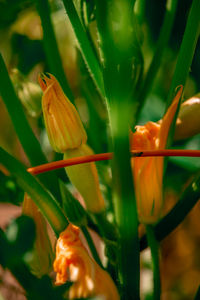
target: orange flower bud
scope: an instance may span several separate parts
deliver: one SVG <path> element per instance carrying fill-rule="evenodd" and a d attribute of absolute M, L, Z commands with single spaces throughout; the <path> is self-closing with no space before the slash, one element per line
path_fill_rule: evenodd
<path fill-rule="evenodd" d="M 102 194 L 100 190 L 99 181 L 97 170 L 94 162 L 93 162 L 67 167 L 65 169 L 68 176 L 73 185 L 74 185 L 83 197 L 87 208 L 90 212 L 96 213 L 100 212 L 105 209 L 105 203 Z M 80 156 L 85 156 L 94 154 L 91 148 L 86 144 L 82 144 L 79 148 L 71 150 L 67 150 L 64 154 L 64 159 L 67 159 Z"/>
<path fill-rule="evenodd" d="M 138 158 L 136 157 L 131 159 L 132 170 L 133 172 L 135 192 L 137 204 L 138 214 L 141 223 L 149 224 L 158 221 L 162 211 L 163 201 L 162 192 L 163 170 L 163 157 L 152 157 Z M 143 126 L 136 126 L 136 132 L 130 134 L 130 144 L 131 150 L 156 150 L 165 148 L 170 127 L 176 111 L 182 91 L 182 88 L 180 88 L 171 105 L 168 109 L 166 113 L 160 123 L 149 122 Z"/>
<path fill-rule="evenodd" d="M 109 274 L 100 267 L 89 255 L 86 249 L 82 243 L 79 236 L 79 228 L 71 224 L 61 233 L 59 238 L 57 242 L 56 251 L 56 258 L 54 262 L 54 269 L 57 274 L 56 280 L 56 284 L 59 285 L 64 284 L 68 279 L 74 283 L 69 290 L 69 299 L 73 299 L 90 297 L 95 296 L 103 296 L 103 299 L 108 300 L 120 300 L 119 295 L 116 287 Z"/>
<path fill-rule="evenodd" d="M 54 76 L 50 74 L 42 75 L 38 79 L 42 89 L 44 93 L 42 100 L 42 106 L 44 117 L 45 125 L 50 142 L 54 150 L 58 152 L 64 153 L 67 149 L 73 149 L 79 147 L 82 143 L 86 143 L 87 137 L 86 133 L 83 126 L 77 111 L 73 104 L 69 100 L 64 94 L 60 85 Z"/>
<path fill-rule="evenodd" d="M 199 118 L 200 114 L 200 94 L 197 94 L 197 95 L 189 99 L 182 103 L 177 120 L 176 124 L 175 133 L 175 139 L 178 140 L 185 139 L 193 136 L 199 133 L 200 133 L 200 122 Z"/>
<path fill-rule="evenodd" d="M 25 193 L 24 198 L 22 213 L 30 217 L 34 220 L 36 227 L 36 239 L 34 243 L 33 256 L 29 264 L 31 268 L 32 273 L 39 277 L 43 276 L 51 271 L 52 262 L 53 258 L 53 253 L 50 241 L 48 237 L 47 229 L 45 220 L 42 215 L 33 201 L 28 195 L 29 194 Z"/>

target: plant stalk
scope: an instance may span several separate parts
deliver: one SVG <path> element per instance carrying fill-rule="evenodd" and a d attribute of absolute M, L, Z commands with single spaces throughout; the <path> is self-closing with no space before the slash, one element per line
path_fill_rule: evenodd
<path fill-rule="evenodd" d="M 146 225 L 147 238 L 149 247 L 150 247 L 152 259 L 153 269 L 153 300 L 160 300 L 161 290 L 160 276 L 159 263 L 159 245 L 156 239 L 154 231 L 151 225 Z"/>

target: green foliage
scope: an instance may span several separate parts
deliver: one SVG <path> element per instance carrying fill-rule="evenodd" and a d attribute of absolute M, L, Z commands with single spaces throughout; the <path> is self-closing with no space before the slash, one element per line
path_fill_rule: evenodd
<path fill-rule="evenodd" d="M 29 124 L 25 115 L 20 101 L 17 96 L 11 81 L 1 54 L 0 55 L 0 77 L 1 81 L 0 88 L 0 92 L 3 100 L 9 113 L 11 118 L 17 134 L 27 156 L 31 164 L 35 165 L 35 164 L 47 162 L 46 158 L 37 139 L 34 134 Z M 56 177 L 52 174 L 49 176 L 44 175 L 40 176 L 41 181 L 55 194 L 56 194 L 59 200 L 59 194 Z"/>
<path fill-rule="evenodd" d="M 39 299 L 63 299 L 62 295 L 65 293 L 70 286 L 70 284 L 62 286 L 61 288 L 54 288 L 52 284 L 51 280 L 48 276 L 44 276 L 40 279 L 31 274 L 25 262 L 25 258 L 28 253 L 32 248 L 35 236 L 35 227 L 33 222 L 30 218 L 26 216 L 22 216 L 17 219 L 10 224 L 7 229 L 5 233 L 0 229 L 0 242 L 1 246 L 0 251 L 0 262 L 3 267 L 7 267 L 16 278 L 26 291 L 27 298 L 28 300 Z M 24 238 L 26 235 L 26 243 L 24 243 Z"/>
<path fill-rule="evenodd" d="M 147 233 L 139 241 L 138 232 L 139 224 L 130 163 L 130 149 L 129 138 L 130 128 L 134 131 L 135 124 L 151 121 L 157 121 L 162 118 L 164 107 L 169 107 L 178 84 L 184 86 L 186 98 L 196 93 L 200 76 L 195 74 L 199 68 L 198 54 L 200 50 L 198 42 L 200 25 L 200 1 L 162 1 L 158 3 L 141 0 L 134 1 L 126 0 L 82 0 L 44 1 L 36 0 L 0 1 L 0 32 L 9 32 L 9 47 L 2 45 L 0 60 L 0 93 L 25 154 L 31 166 L 47 163 L 47 157 L 52 160 L 57 156 L 48 149 L 43 136 L 44 126 L 39 119 L 40 125 L 27 116 L 10 79 L 10 68 L 15 67 L 32 80 L 37 69 L 52 72 L 58 79 L 65 93 L 78 107 L 88 134 L 88 142 L 96 152 L 114 151 L 113 163 L 99 163 L 100 179 L 109 208 L 101 213 L 89 214 L 70 192 L 64 182 L 58 181 L 58 176 L 65 180 L 62 173 L 49 172 L 34 177 L 28 173 L 23 165 L 0 147 L 0 163 L 10 172 L 8 176 L 0 171 L 0 202 L 21 203 L 23 191 L 29 194 L 49 223 L 57 238 L 70 222 L 81 228 L 94 258 L 102 268 L 101 261 L 87 227 L 97 232 L 103 240 L 108 261 L 106 269 L 112 276 L 118 287 L 122 299 L 140 299 L 140 251 L 150 246 L 152 255 L 154 282 L 154 290 L 152 295 L 144 295 L 144 299 L 160 299 L 161 288 L 159 274 L 159 243 L 180 225 L 200 198 L 199 158 L 174 157 L 169 159 L 165 174 L 164 189 L 173 189 L 180 197 L 171 210 L 155 224 L 147 228 Z M 8 268 L 25 290 L 28 299 L 62 299 L 71 283 L 55 289 L 51 277 L 45 276 L 39 279 L 30 273 L 26 258 L 31 253 L 36 233 L 34 222 L 24 216 L 13 221 L 5 231 L 0 230 L 0 263 L 4 268 Z M 52 11 L 63 14 L 67 22 L 66 12 L 70 23 L 67 28 L 67 36 L 73 30 L 79 49 L 74 50 L 77 56 L 75 69 L 71 71 L 69 83 L 66 78 L 64 66 L 59 50 L 60 42 L 56 36 L 52 20 Z M 20 15 L 28 9 L 36 9 L 41 21 L 43 33 L 42 40 L 34 40 L 25 33 L 13 33 L 12 26 Z M 199 135 L 190 140 L 173 143 L 173 134 L 176 123 L 176 114 L 168 139 L 168 145 L 181 149 L 199 148 Z M 69 60 L 68 68 L 70 68 L 73 51 L 68 55 L 66 41 L 66 61 Z M 199 297 L 198 289 L 195 299 Z M 26 160 L 22 154 L 22 161 Z"/>
<path fill-rule="evenodd" d="M 18 185 L 15 178 L 12 176 L 7 176 L 2 172 L 0 172 L 0 184 L 1 182 L 0 189 L 0 202 L 6 202 L 19 205 L 22 201 L 23 197 L 23 191 Z"/>
<path fill-rule="evenodd" d="M 99 64 L 96 57 L 95 56 L 91 45 L 89 40 L 88 39 L 84 29 L 80 20 L 77 12 L 72 0 L 63 0 L 63 3 L 65 7 L 66 11 L 74 30 L 76 37 L 78 41 L 81 52 L 85 63 L 98 90 L 103 97 L 105 95 L 104 90 L 102 75 L 102 73 Z"/>
<path fill-rule="evenodd" d="M 5 28 L 11 25 L 16 19 L 21 10 L 28 8 L 33 4 L 33 0 L 5 0 L 7 1 L 1 0 L 0 3 L 0 28 Z"/>
<path fill-rule="evenodd" d="M 49 191 L 48 191 L 30 174 L 26 170 L 20 162 L 10 155 L 7 152 L 0 148 L 0 162 L 4 164 L 8 171 L 16 178 L 17 182 L 22 189 L 29 194 L 29 195 L 36 204 L 47 219 L 55 233 L 58 236 L 61 231 L 65 228 L 68 223 L 58 203 Z"/>
<path fill-rule="evenodd" d="M 62 64 L 61 58 L 59 52 L 53 27 L 52 24 L 50 14 L 50 10 L 48 2 L 48 0 L 41 1 L 39 0 L 35 0 L 39 14 L 41 19 L 43 30 L 43 39 L 44 47 L 49 67 L 52 73 L 57 77 L 60 82 L 62 86 L 64 91 L 71 101 L 73 101 L 73 95 L 70 88 L 66 78 Z"/>
<path fill-rule="evenodd" d="M 62 195 L 63 209 L 70 223 L 71 223 L 77 226 L 86 226 L 87 224 L 87 214 L 86 212 L 78 200 L 72 195 L 63 182 L 60 181 L 61 195 Z"/>

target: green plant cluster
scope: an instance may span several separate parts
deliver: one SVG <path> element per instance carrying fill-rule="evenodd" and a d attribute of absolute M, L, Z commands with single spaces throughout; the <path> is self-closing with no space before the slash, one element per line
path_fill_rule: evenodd
<path fill-rule="evenodd" d="M 58 1 L 38 0 L 24 1 L 0 1 L 0 31 L 3 40 L 5 32 L 12 32 L 12 25 L 24 11 L 36 11 L 41 21 L 43 33 L 42 40 L 32 39 L 20 33 L 12 33 L 9 43 L 14 54 L 10 60 L 6 57 L 4 46 L 0 55 L 0 94 L 11 120 L 26 157 L 20 160 L 1 147 L 0 151 L 0 165 L 6 169 L 9 173 L 0 172 L 0 202 L 8 202 L 19 205 L 22 201 L 23 191 L 29 194 L 54 231 L 56 238 L 65 229 L 69 222 L 81 227 L 95 260 L 103 266 L 87 228 L 97 231 L 105 243 L 108 262 L 105 268 L 112 276 L 118 288 L 122 299 L 140 299 L 140 252 L 150 246 L 152 254 L 154 288 L 150 299 L 161 299 L 161 289 L 159 263 L 159 254 L 160 242 L 182 223 L 185 218 L 193 208 L 200 198 L 200 188 L 199 159 L 173 158 L 165 161 L 164 187 L 175 187 L 179 194 L 179 199 L 170 211 L 155 224 L 147 226 L 147 233 L 139 238 L 138 231 L 139 224 L 130 161 L 129 131 L 139 122 L 154 121 L 159 119 L 172 102 L 177 86 L 184 85 L 184 94 L 189 97 L 196 94 L 200 79 L 198 69 L 200 63 L 197 54 L 200 50 L 198 42 L 200 26 L 200 0 L 184 1 L 185 5 L 176 0 L 159 1 L 131 0 L 66 0 Z M 58 79 L 65 93 L 71 101 L 79 106 L 77 99 L 82 99 L 87 109 L 85 125 L 88 136 L 88 142 L 97 153 L 114 151 L 114 158 L 112 162 L 103 162 L 98 165 L 101 183 L 106 201 L 107 209 L 103 214 L 91 214 L 75 199 L 69 188 L 69 181 L 62 170 L 54 171 L 34 176 L 27 172 L 27 166 L 35 166 L 47 163 L 49 159 L 58 160 L 60 156 L 45 148 L 42 136 L 44 125 L 41 115 L 31 119 L 27 111 L 23 106 L 11 75 L 11 68 L 16 67 L 26 78 L 37 64 L 41 64 L 44 71 L 49 71 Z M 70 284 L 59 287 L 54 287 L 52 279 L 48 274 L 39 279 L 29 269 L 27 258 L 32 250 L 36 233 L 33 221 L 29 217 L 21 216 L 12 222 L 5 231 L 0 230 L 0 263 L 3 268 L 8 268 L 26 292 L 27 299 L 64 299 Z M 61 11 L 69 23 L 76 40 L 76 52 L 78 87 L 73 87 L 65 73 L 64 61 L 60 53 L 60 42 L 52 21 L 52 16 Z M 199 147 L 199 136 L 185 141 L 173 142 L 177 113 L 168 137 L 168 147 L 186 149 L 190 143 L 195 147 Z M 40 140 L 35 136 L 34 126 L 40 133 Z M 199 289 L 194 300 L 199 297 Z M 188 186 L 183 188 L 186 181 Z"/>

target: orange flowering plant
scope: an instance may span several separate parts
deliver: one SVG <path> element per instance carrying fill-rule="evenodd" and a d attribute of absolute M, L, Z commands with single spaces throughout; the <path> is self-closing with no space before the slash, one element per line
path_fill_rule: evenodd
<path fill-rule="evenodd" d="M 164 68 L 162 57 L 166 48 L 175 54 L 170 64 L 175 62 L 176 54 L 170 48 L 170 39 L 179 1 L 166 0 L 166 11 L 157 43 L 154 47 L 145 36 L 153 34 L 153 29 L 148 20 L 148 1 L 112 0 L 79 1 L 62 0 L 62 7 L 57 0 L 30 1 L 22 0 L 27 9 L 16 6 L 24 11 L 15 21 L 13 16 L 8 15 L 12 24 L 8 29 L 10 36 L 20 40 L 21 50 L 13 55 L 15 45 L 5 40 L 0 57 L 0 95 L 11 119 L 0 113 L 2 121 L 0 156 L 0 195 L 7 201 L 18 205 L 18 217 L 8 224 L 2 224 L 0 231 L 0 263 L 2 267 L 2 283 L 8 286 L 5 275 L 7 268 L 17 280 L 15 290 L 22 294 L 23 299 L 103 299 L 107 300 L 156 299 L 191 299 L 198 288 L 194 280 L 185 291 L 179 278 L 173 281 L 169 279 L 171 265 L 163 254 L 173 255 L 173 242 L 169 240 L 169 248 L 159 243 L 181 223 L 196 204 L 200 196 L 199 155 L 198 145 L 200 101 L 195 89 L 195 82 L 189 74 L 199 34 L 200 0 L 193 0 L 187 14 L 188 18 L 174 72 L 161 72 Z M 190 244 L 182 241 L 184 235 L 178 236 L 181 241 L 178 245 L 181 255 L 188 252 L 179 245 Z M 150 259 L 141 253 L 145 248 L 150 248 Z M 200 269 L 196 265 L 188 274 L 199 274 Z M 8 299 L 0 285 L 0 297 Z M 30 45 L 34 50 L 36 62 L 32 60 Z M 0 5 L 0 11 L 8 7 L 6 2 Z M 186 85 L 187 76 L 193 84 Z M 148 60 L 152 54 L 152 61 L 148 67 Z M 34 9 L 28 5 L 35 3 Z M 165 104 L 165 114 L 161 109 Z M 199 289 L 195 299 L 199 299 Z M 152 279 L 147 278 L 150 272 Z"/>
<path fill-rule="evenodd" d="M 163 157 L 149 157 L 147 158 L 132 158 L 131 162 L 134 181 L 135 191 L 137 203 L 138 213 L 139 218 L 142 223 L 155 223 L 159 218 L 161 214 L 161 210 L 163 206 L 162 183 L 163 185 Z M 182 87 L 178 92 L 171 105 L 168 109 L 162 120 L 158 123 L 153 122 L 149 122 L 142 126 L 136 126 L 136 131 L 130 135 L 130 148 L 136 150 L 148 150 L 163 149 L 166 147 L 167 139 L 169 133 L 170 127 L 177 109 L 178 104 L 182 93 Z"/>

